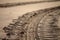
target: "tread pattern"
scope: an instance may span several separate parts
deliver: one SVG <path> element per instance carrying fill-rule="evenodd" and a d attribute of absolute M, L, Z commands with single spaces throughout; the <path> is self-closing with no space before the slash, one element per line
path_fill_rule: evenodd
<path fill-rule="evenodd" d="M 6 35 L 6 36 L 5 40 L 60 40 L 60 31 L 59 33 L 60 29 L 60 28 L 58 24 L 59 24 L 60 20 L 60 5 L 59 7 L 47 8 L 48 9 L 39 10 L 27 13 L 22 16 L 18 17 L 18 19 L 14 19 L 13 22 L 8 25 L 6 26 L 8 27 L 4 27 L 3 30 L 5 31 Z M 2 38 L 2 40 L 3 40 L 3 39 Z"/>

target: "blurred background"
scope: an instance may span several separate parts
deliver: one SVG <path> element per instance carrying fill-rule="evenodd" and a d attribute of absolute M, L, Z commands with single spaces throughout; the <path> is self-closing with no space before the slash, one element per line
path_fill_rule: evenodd
<path fill-rule="evenodd" d="M 17 19 L 19 17 L 17 16 L 22 16 L 24 14 L 28 12 L 30 12 L 43 9 L 49 8 L 57 6 L 60 6 L 60 1 L 56 2 L 48 2 L 42 3 L 32 4 L 20 6 L 17 6 L 5 8 L 0 8 L 0 37 L 3 37 L 4 33 L 5 32 L 1 29 L 6 26 L 13 21 L 11 20 L 13 19 Z M 21 2 L 25 2 L 38 1 L 48 1 L 46 0 L 0 0 L 0 4 L 5 3 L 10 3 Z"/>

